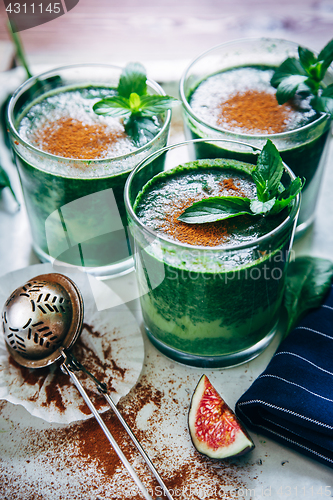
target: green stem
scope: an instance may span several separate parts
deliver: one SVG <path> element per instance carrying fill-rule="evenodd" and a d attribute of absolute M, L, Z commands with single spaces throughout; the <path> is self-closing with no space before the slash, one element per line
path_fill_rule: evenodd
<path fill-rule="evenodd" d="M 17 56 L 25 70 L 28 78 L 30 78 L 33 76 L 29 68 L 25 55 L 21 39 L 17 32 L 14 33 L 14 32 L 10 23 L 8 23 L 8 29 L 11 37 L 16 49 L 16 52 Z"/>

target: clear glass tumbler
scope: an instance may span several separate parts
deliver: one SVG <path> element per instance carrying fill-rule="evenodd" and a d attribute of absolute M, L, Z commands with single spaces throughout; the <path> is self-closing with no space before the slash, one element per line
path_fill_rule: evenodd
<path fill-rule="evenodd" d="M 191 107 L 191 97 L 195 89 L 210 76 L 233 69 L 247 66 L 276 68 L 288 57 L 298 56 L 296 43 L 278 39 L 242 39 L 222 44 L 213 48 L 202 54 L 191 63 L 182 77 L 180 84 L 180 94 L 183 105 L 185 132 L 186 139 L 207 138 L 229 139 L 249 143 L 261 148 L 268 138 L 272 140 L 278 149 L 284 162 L 291 168 L 295 175 L 305 179 L 306 183 L 302 193 L 302 200 L 296 235 L 301 236 L 314 220 L 317 201 L 323 172 L 327 159 L 331 134 L 331 120 L 328 114 L 323 114 L 310 123 L 290 131 L 271 134 L 250 133 L 234 132 L 222 127 L 214 125 L 206 119 L 202 119 Z M 200 145 L 196 145 L 195 152 L 197 158 L 206 158 L 207 151 Z M 237 153 L 240 160 L 249 161 L 248 157 L 235 149 L 230 150 L 231 157 Z M 325 77 L 325 84 L 333 83 L 333 71 L 329 70 Z M 208 154 L 217 156 L 228 154 L 216 148 Z"/>
<path fill-rule="evenodd" d="M 32 233 L 34 251 L 42 261 L 77 267 L 101 279 L 125 273 L 133 268 L 133 259 L 131 255 L 123 196 L 124 185 L 130 172 L 144 157 L 166 145 L 171 117 L 171 111 L 165 112 L 161 117 L 162 124 L 159 133 L 147 144 L 128 153 L 100 159 L 93 158 L 89 159 L 67 158 L 44 152 L 28 142 L 19 131 L 20 122 L 32 105 L 41 101 L 47 96 L 54 95 L 67 90 L 85 89 L 89 91 L 101 88 L 113 89 L 117 87 L 122 68 L 109 65 L 85 64 L 58 68 L 29 79 L 14 92 L 8 108 L 8 123 Z M 163 90 L 155 81 L 147 80 L 148 91 L 152 94 L 165 95 Z M 91 106 L 91 99 L 87 98 L 87 106 Z"/>
<path fill-rule="evenodd" d="M 280 317 L 285 278 L 299 210 L 300 196 L 296 198 L 290 212 L 277 227 L 260 237 L 232 245 L 206 246 L 181 243 L 151 229 L 137 216 L 135 204 L 143 188 L 156 174 L 167 171 L 191 159 L 193 147 L 218 148 L 222 151 L 229 151 L 236 146 L 255 161 L 259 150 L 249 145 L 221 140 L 195 140 L 166 147 L 143 160 L 130 174 L 125 187 L 125 201 L 130 230 L 134 239 L 134 258 L 144 323 L 149 339 L 162 352 L 174 360 L 194 366 L 207 367 L 223 367 L 235 365 L 249 360 L 258 355 L 270 342 L 275 334 Z M 282 183 L 286 186 L 296 177 L 285 164 Z"/>

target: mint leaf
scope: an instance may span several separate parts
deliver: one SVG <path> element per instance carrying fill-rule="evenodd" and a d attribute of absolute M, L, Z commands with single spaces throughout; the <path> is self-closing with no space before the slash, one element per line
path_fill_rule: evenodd
<path fill-rule="evenodd" d="M 299 46 L 298 49 L 299 60 L 293 57 L 287 59 L 276 69 L 274 74 L 271 79 L 271 85 L 277 88 L 276 97 L 279 104 L 283 104 L 293 97 L 296 92 L 303 93 L 304 97 L 313 96 L 311 100 L 311 104 L 317 111 L 329 113 L 332 117 L 332 106 L 329 101 L 333 99 L 332 95 L 328 94 L 321 100 L 323 90 L 325 87 L 323 80 L 326 72 L 333 60 L 333 40 L 331 40 L 317 56 L 308 49 Z"/>
<path fill-rule="evenodd" d="M 311 104 L 314 109 L 320 112 L 325 112 L 331 115 L 332 119 L 333 117 L 333 84 L 331 84 L 323 90 L 320 96 L 316 96 L 311 100 Z"/>
<path fill-rule="evenodd" d="M 282 160 L 278 151 L 273 143 L 268 139 L 258 157 L 257 164 L 251 174 L 256 185 L 257 193 L 257 198 L 252 199 L 234 196 L 222 197 L 213 197 L 204 199 L 194 203 L 183 212 L 177 219 L 190 224 L 199 224 L 213 222 L 242 215 L 258 215 L 265 216 L 274 215 L 286 208 L 303 188 L 304 182 L 298 177 L 293 181 L 287 189 L 284 189 L 281 180 L 284 170 Z M 203 187 L 204 190 L 209 188 L 209 185 Z"/>
<path fill-rule="evenodd" d="M 318 61 L 322 62 L 321 65 L 321 79 L 323 78 L 328 68 L 332 62 L 333 60 L 333 40 L 331 40 L 322 50 L 319 54 L 318 57 Z"/>
<path fill-rule="evenodd" d="M 280 212 L 289 205 L 294 198 L 299 194 L 304 186 L 305 182 L 304 180 L 302 181 L 298 176 L 289 186 L 289 187 L 282 191 L 278 196 L 271 210 L 271 214 L 276 214 Z"/>
<path fill-rule="evenodd" d="M 298 47 L 298 51 L 301 64 L 310 77 L 312 77 L 316 82 L 320 82 L 321 78 L 321 74 L 322 62 L 318 61 L 318 60 L 314 53 L 307 49 L 302 47 Z"/>
<path fill-rule="evenodd" d="M 295 94 L 297 90 L 299 90 L 300 85 L 308 81 L 308 77 L 300 75 L 290 75 L 280 82 L 277 88 L 276 96 L 277 100 L 280 105 L 285 103 L 292 98 Z M 307 86 L 306 88 L 308 91 L 309 89 Z M 304 89 L 304 85 L 302 88 Z"/>
<path fill-rule="evenodd" d="M 283 165 L 282 160 L 278 151 L 274 144 L 268 139 L 265 145 L 259 155 L 256 167 L 252 173 L 252 177 L 256 184 L 258 201 L 265 202 L 277 195 L 279 191 L 280 183 L 283 172 Z"/>
<path fill-rule="evenodd" d="M 218 221 L 241 215 L 254 215 L 250 209 L 250 204 L 251 200 L 247 198 L 237 197 L 229 196 L 231 197 L 215 197 L 207 198 L 195 203 L 186 209 L 178 218 L 179 221 L 188 223 L 189 224 L 198 224 L 209 223 Z"/>
<path fill-rule="evenodd" d="M 141 98 L 141 111 L 146 115 L 154 115 L 159 114 L 165 111 L 171 107 L 174 103 L 179 102 L 174 97 L 168 96 L 152 95 L 148 95 Z"/>
<path fill-rule="evenodd" d="M 111 96 L 113 97 L 106 98 L 99 101 L 94 104 L 93 107 L 94 112 L 99 115 L 108 116 L 119 117 L 128 115 L 131 111 L 131 107 L 128 99 L 120 96 Z"/>
<path fill-rule="evenodd" d="M 130 63 L 124 69 L 119 80 L 117 89 L 118 95 L 112 96 L 102 99 L 94 104 L 93 109 L 96 114 L 105 116 L 120 117 L 124 118 L 125 131 L 131 138 L 137 147 L 143 146 L 157 135 L 161 127 L 156 116 L 170 108 L 178 100 L 170 96 L 148 95 L 147 92 L 146 73 L 144 67 L 139 63 Z"/>
<path fill-rule="evenodd" d="M 276 88 L 284 79 L 292 75 L 297 75 L 308 76 L 306 72 L 300 62 L 295 58 L 287 58 L 275 71 L 271 79 L 271 85 Z"/>
<path fill-rule="evenodd" d="M 317 62 L 317 58 L 314 53 L 309 50 L 306 48 L 299 46 L 298 49 L 299 59 L 301 64 L 305 70 L 311 70 L 311 69 Z"/>
<path fill-rule="evenodd" d="M 331 261 L 324 259 L 305 256 L 297 258 L 289 264 L 287 273 L 284 297 L 284 304 L 288 314 L 288 322 L 285 337 L 293 329 L 306 312 L 321 305 L 330 289 L 333 275 L 333 265 Z"/>
<path fill-rule="evenodd" d="M 256 199 L 251 200 L 250 206 L 252 213 L 258 215 L 262 215 L 267 214 L 271 210 L 275 203 L 276 199 L 275 197 L 265 202 L 260 201 Z"/>
<path fill-rule="evenodd" d="M 141 99 L 139 95 L 137 93 L 133 92 L 130 94 L 129 101 L 129 105 L 132 113 L 139 113 L 140 111 L 141 103 Z"/>
<path fill-rule="evenodd" d="M 146 82 L 147 78 L 145 69 L 142 64 L 138 63 L 129 63 L 124 69 L 120 77 L 117 89 L 119 95 L 128 99 L 130 98 L 130 93 L 135 93 L 139 95 L 139 96 L 147 94 L 147 86 Z"/>
<path fill-rule="evenodd" d="M 125 119 L 124 123 L 125 131 L 131 138 L 137 147 L 141 147 L 152 140 L 156 136 L 160 129 L 159 123 L 150 117 L 138 116 L 132 115 L 127 119 Z"/>

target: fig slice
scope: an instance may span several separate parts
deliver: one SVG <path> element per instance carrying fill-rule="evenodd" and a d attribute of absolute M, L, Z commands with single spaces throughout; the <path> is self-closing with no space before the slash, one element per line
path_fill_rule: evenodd
<path fill-rule="evenodd" d="M 194 392 L 192 398 L 188 418 L 189 429 L 192 441 L 197 451 L 213 459 L 222 459 L 239 456 L 251 451 L 254 447 L 254 443 L 234 413 L 218 393 L 205 374 L 200 379 Z"/>

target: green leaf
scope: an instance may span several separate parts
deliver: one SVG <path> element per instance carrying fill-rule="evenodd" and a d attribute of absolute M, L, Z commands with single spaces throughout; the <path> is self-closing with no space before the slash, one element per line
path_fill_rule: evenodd
<path fill-rule="evenodd" d="M 263 214 L 267 214 L 271 210 L 275 203 L 276 199 L 274 196 L 273 198 L 265 202 L 260 201 L 256 199 L 251 200 L 251 202 L 250 207 L 252 212 L 257 215 Z"/>
<path fill-rule="evenodd" d="M 322 50 L 319 54 L 318 57 L 318 61 L 322 61 L 321 70 L 321 79 L 323 78 L 328 68 L 332 62 L 333 60 L 333 38 Z"/>
<path fill-rule="evenodd" d="M 251 199 L 233 196 L 228 197 L 215 197 L 207 198 L 195 203 L 186 209 L 178 218 L 178 220 L 191 224 L 198 224 L 209 223 L 247 214 L 253 215 L 250 209 L 250 205 Z"/>
<path fill-rule="evenodd" d="M 125 130 L 137 147 L 143 146 L 157 135 L 161 127 L 156 118 L 157 115 L 170 108 L 174 102 L 178 101 L 174 98 L 169 96 L 151 95 L 147 95 L 146 73 L 144 67 L 139 63 L 130 63 L 124 69 L 121 75 L 117 89 L 118 95 L 114 96 L 110 96 L 95 103 L 93 107 L 94 112 L 99 115 L 117 117 L 124 117 L 124 122 Z"/>
<path fill-rule="evenodd" d="M 329 114 L 333 117 L 333 84 L 331 84 L 323 90 L 320 96 L 314 96 L 312 100 L 311 99 L 311 104 L 314 109 L 320 112 L 324 112 Z"/>
<path fill-rule="evenodd" d="M 271 79 L 271 85 L 276 88 L 284 79 L 292 75 L 299 75 L 308 76 L 305 70 L 301 64 L 300 61 L 295 58 L 287 58 L 275 71 L 275 72 Z"/>
<path fill-rule="evenodd" d="M 113 96 L 108 98 L 103 99 L 97 102 L 93 105 L 93 109 L 96 114 L 106 116 L 110 116 L 117 117 L 124 116 L 128 115 L 131 111 L 131 107 L 128 99 L 120 96 Z"/>
<path fill-rule="evenodd" d="M 308 311 L 321 305 L 330 289 L 333 275 L 333 264 L 330 260 L 306 256 L 297 258 L 289 264 L 287 273 L 284 297 L 284 302 L 288 315 L 287 327 L 285 336 L 287 336 L 300 320 Z"/>
<path fill-rule="evenodd" d="M 9 188 L 14 198 L 18 205 L 19 205 L 18 201 L 16 197 L 13 189 L 11 185 L 9 177 L 6 171 L 0 166 L 0 190 L 1 190 L 7 187 Z"/>
<path fill-rule="evenodd" d="M 150 141 L 156 136 L 160 129 L 159 125 L 153 118 L 149 117 L 134 115 L 132 115 L 124 121 L 125 131 L 131 138 L 137 147 L 141 147 Z"/>
<path fill-rule="evenodd" d="M 33 76 L 31 72 L 25 56 L 25 54 L 21 39 L 18 32 L 15 32 L 12 30 L 11 23 L 8 22 L 7 25 L 9 33 L 15 46 L 17 56 L 20 61 L 26 72 L 27 76 L 28 79 L 32 77 Z"/>
<path fill-rule="evenodd" d="M 305 70 L 310 70 L 310 68 L 317 64 L 318 60 L 314 53 L 309 50 L 306 48 L 299 46 L 298 49 L 299 59 L 301 64 Z"/>
<path fill-rule="evenodd" d="M 301 84 L 303 84 L 308 80 L 308 76 L 298 75 L 290 75 L 280 82 L 277 88 L 276 97 L 279 104 L 283 104 L 293 97 L 299 88 Z"/>
<path fill-rule="evenodd" d="M 287 189 L 283 190 L 278 196 L 271 210 L 271 214 L 276 214 L 280 212 L 289 205 L 294 198 L 300 193 L 305 184 L 305 180 L 302 181 L 298 176 L 290 185 Z"/>
<path fill-rule="evenodd" d="M 128 99 L 130 98 L 131 93 L 135 93 L 141 96 L 147 94 L 146 71 L 142 64 L 136 62 L 134 63 L 129 63 L 124 69 L 120 77 L 117 89 L 119 95 Z"/>
<path fill-rule="evenodd" d="M 321 75 L 322 69 L 322 65 L 323 61 L 317 59 L 314 53 L 307 49 L 302 47 L 298 47 L 298 51 L 301 64 L 312 80 L 313 78 L 317 83 L 321 81 L 322 77 Z"/>
<path fill-rule="evenodd" d="M 174 104 L 179 101 L 173 97 L 169 96 L 152 95 L 148 95 L 141 98 L 141 108 L 143 113 L 147 115 L 148 113 L 154 115 L 161 113 L 169 109 Z"/>
<path fill-rule="evenodd" d="M 130 107 L 132 113 L 136 113 L 140 111 L 141 101 L 141 100 L 140 96 L 136 93 L 132 92 L 130 95 L 129 99 L 129 103 Z"/>
<path fill-rule="evenodd" d="M 259 155 L 256 167 L 252 173 L 252 177 L 256 184 L 258 201 L 265 202 L 278 195 L 279 191 L 280 183 L 283 172 L 283 165 L 282 160 L 278 151 L 274 144 L 268 139 L 265 145 Z"/>
<path fill-rule="evenodd" d="M 299 61 L 295 58 L 288 58 L 276 69 L 274 74 L 271 79 L 271 85 L 277 88 L 276 97 L 279 104 L 283 104 L 293 97 L 297 91 L 299 94 L 304 93 L 304 98 L 311 94 L 315 97 L 310 101 L 313 108 L 321 112 L 326 112 L 332 115 L 332 106 L 329 100 L 333 98 L 329 95 L 323 97 L 318 93 L 323 89 L 324 85 L 322 81 L 328 68 L 333 60 L 333 41 L 332 39 L 316 57 L 314 53 L 307 49 L 302 47 L 298 47 Z"/>
<path fill-rule="evenodd" d="M 278 151 L 273 143 L 268 139 L 258 157 L 257 166 L 252 170 L 251 174 L 257 189 L 257 198 L 253 199 L 239 197 L 235 196 L 207 198 L 193 204 L 184 211 L 177 219 L 190 224 L 200 224 L 213 222 L 242 215 L 263 216 L 273 215 L 279 212 L 288 206 L 301 190 L 304 184 L 298 176 L 287 189 L 284 189 L 281 180 L 284 170 L 282 160 Z M 202 188 L 207 190 L 207 185 Z"/>
<path fill-rule="evenodd" d="M 324 97 L 328 97 L 333 98 L 333 84 L 330 85 L 323 89 L 321 96 Z"/>

